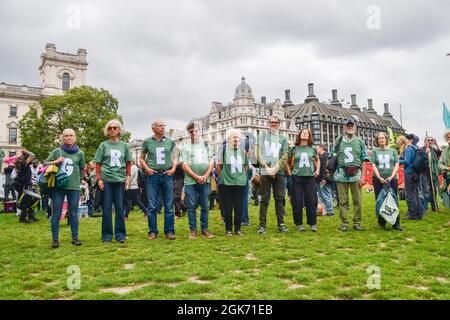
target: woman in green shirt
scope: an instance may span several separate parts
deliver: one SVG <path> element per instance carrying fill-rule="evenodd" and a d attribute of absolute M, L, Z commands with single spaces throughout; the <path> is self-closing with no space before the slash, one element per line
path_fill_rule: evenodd
<path fill-rule="evenodd" d="M 232 129 L 228 135 L 227 143 L 224 143 L 218 154 L 218 164 L 217 168 L 219 177 L 220 189 L 219 188 L 221 203 L 223 207 L 226 232 L 226 236 L 232 236 L 233 216 L 233 208 L 234 210 L 234 230 L 236 235 L 242 236 L 241 228 L 244 193 L 244 189 L 247 183 L 248 160 L 248 156 L 244 149 L 240 147 L 240 130 Z"/>
<path fill-rule="evenodd" d="M 68 183 L 62 188 L 54 188 L 51 192 L 51 196 L 53 208 L 53 213 L 51 217 L 51 226 L 53 242 L 52 241 L 52 248 L 59 248 L 59 225 L 64 199 L 67 196 L 69 221 L 71 227 L 72 239 L 72 244 L 78 246 L 82 244 L 78 238 L 78 208 L 80 196 L 80 187 L 82 175 L 82 171 L 85 167 L 85 158 L 84 154 L 76 144 L 76 135 L 73 129 L 64 129 L 62 136 L 62 143 L 60 147 L 53 150 L 46 160 L 47 164 L 58 165 L 60 170 L 66 173 L 68 177 Z"/>
<path fill-rule="evenodd" d="M 375 144 L 376 148 L 372 149 L 371 160 L 373 171 L 373 175 L 372 179 L 375 193 L 375 200 L 377 200 L 379 194 L 384 186 L 387 185 L 395 192 L 395 199 L 398 206 L 398 200 L 397 196 L 398 188 L 398 182 L 397 175 L 399 168 L 399 158 L 396 150 L 387 146 L 388 140 L 389 140 L 388 135 L 384 132 L 380 132 L 375 135 Z M 381 229 L 385 229 L 386 221 L 377 211 L 378 223 Z M 398 215 L 396 222 L 393 226 L 394 230 L 402 231 L 403 230 L 400 226 L 400 215 Z"/>
<path fill-rule="evenodd" d="M 287 169 L 288 176 L 291 176 L 291 200 L 293 211 L 294 222 L 297 226 L 297 230 L 302 232 L 306 230 L 303 226 L 303 207 L 306 206 L 307 223 L 311 226 L 312 231 L 317 232 L 317 228 L 316 219 L 318 202 L 317 189 L 315 179 L 319 174 L 320 168 L 320 160 L 316 148 L 312 147 L 313 144 L 311 130 L 306 128 L 299 131 L 296 140 L 295 145 L 291 150 L 289 156 L 289 165 Z"/>
<path fill-rule="evenodd" d="M 131 167 L 132 156 L 128 144 L 119 138 L 124 132 L 122 124 L 119 120 L 114 119 L 109 121 L 105 127 L 105 134 L 109 139 L 101 143 L 96 152 L 94 159 L 96 166 L 96 175 L 98 187 L 103 191 L 102 208 L 102 242 L 111 242 L 114 235 L 112 220 L 112 205 L 114 202 L 115 216 L 115 237 L 117 242 L 124 243 L 126 239 L 126 234 L 123 203 L 124 193 L 128 188 L 130 183 Z"/>

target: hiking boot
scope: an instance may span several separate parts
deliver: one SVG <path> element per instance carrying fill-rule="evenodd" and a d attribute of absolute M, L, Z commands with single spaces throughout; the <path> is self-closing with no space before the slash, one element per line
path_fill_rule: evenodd
<path fill-rule="evenodd" d="M 73 239 L 71 243 L 76 246 L 80 246 L 82 244 L 80 240 L 76 239 Z"/>
<path fill-rule="evenodd" d="M 265 227 L 261 227 L 263 226 L 259 227 L 258 232 L 258 234 L 265 234 L 266 232 Z"/>
<path fill-rule="evenodd" d="M 207 230 L 203 230 L 201 234 L 206 237 L 208 238 L 212 238 L 216 236 L 215 235 Z"/>
<path fill-rule="evenodd" d="M 116 241 L 123 244 L 124 242 L 125 244 L 125 239 L 117 239 Z"/>
<path fill-rule="evenodd" d="M 317 225 L 313 225 L 312 227 L 311 225 L 311 229 L 313 232 L 317 232 Z"/>
<path fill-rule="evenodd" d="M 197 239 L 197 232 L 196 230 L 192 230 L 189 235 L 189 239 Z"/>
<path fill-rule="evenodd" d="M 226 231 L 226 232 L 225 236 L 228 237 L 232 237 L 232 232 L 230 231 Z"/>
<path fill-rule="evenodd" d="M 332 216 L 336 215 L 332 212 L 328 213 L 327 212 L 326 216 Z"/>
<path fill-rule="evenodd" d="M 252 225 L 248 222 L 244 222 L 246 223 L 241 223 L 241 226 L 250 226 Z"/>
<path fill-rule="evenodd" d="M 238 230 L 239 231 L 235 231 L 235 235 L 239 236 L 243 236 L 244 234 L 243 235 L 242 231 Z"/>
<path fill-rule="evenodd" d="M 174 240 L 176 239 L 174 233 L 169 233 L 167 234 L 166 234 L 165 238 L 168 240 Z"/>
<path fill-rule="evenodd" d="M 359 231 L 364 231 L 365 229 L 359 225 L 354 225 L 353 228 L 354 230 Z"/>
<path fill-rule="evenodd" d="M 153 232 L 150 232 L 148 235 L 148 239 L 151 240 L 155 240 L 157 238 L 157 234 Z"/>
<path fill-rule="evenodd" d="M 278 231 L 282 233 L 286 233 L 289 232 L 289 231 L 285 225 L 284 224 L 280 224 L 278 227 Z"/>
<path fill-rule="evenodd" d="M 393 230 L 400 231 L 400 232 L 405 230 L 398 225 L 394 225 L 393 228 Z"/>
<path fill-rule="evenodd" d="M 349 231 L 348 230 L 348 226 L 346 225 L 341 225 L 340 229 L 339 230 L 343 232 Z"/>
<path fill-rule="evenodd" d="M 59 247 L 59 241 L 55 240 L 52 242 L 52 248 L 54 249 Z"/>
<path fill-rule="evenodd" d="M 305 232 L 307 230 L 302 226 L 304 225 L 297 225 L 297 231 L 301 232 Z"/>

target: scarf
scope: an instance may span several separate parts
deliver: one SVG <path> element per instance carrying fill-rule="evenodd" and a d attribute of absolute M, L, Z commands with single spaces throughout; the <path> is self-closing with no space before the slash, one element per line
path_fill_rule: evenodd
<path fill-rule="evenodd" d="M 69 146 L 65 144 L 61 144 L 60 148 L 64 151 L 70 154 L 73 154 L 79 151 L 79 149 L 78 145 L 74 144 L 73 146 Z"/>

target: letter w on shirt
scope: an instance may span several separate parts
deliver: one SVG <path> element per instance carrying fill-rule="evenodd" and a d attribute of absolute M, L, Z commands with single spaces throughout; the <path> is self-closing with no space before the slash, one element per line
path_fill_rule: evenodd
<path fill-rule="evenodd" d="M 233 173 L 233 174 L 237 172 L 241 173 L 242 171 L 243 163 L 242 158 L 239 154 L 237 157 L 231 156 L 230 156 L 229 160 L 231 168 L 231 173 Z"/>
<path fill-rule="evenodd" d="M 266 157 L 278 157 L 281 148 L 281 144 L 276 142 L 274 142 L 264 141 L 265 145 Z"/>

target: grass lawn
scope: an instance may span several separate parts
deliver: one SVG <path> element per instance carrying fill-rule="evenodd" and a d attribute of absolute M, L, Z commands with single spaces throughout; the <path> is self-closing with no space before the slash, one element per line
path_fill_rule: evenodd
<path fill-rule="evenodd" d="M 60 248 L 52 251 L 50 226 L 43 214 L 38 214 L 40 222 L 28 225 L 18 224 L 18 218 L 11 214 L 0 214 L 0 299 L 450 299 L 450 277 L 449 244 L 450 210 L 443 208 L 441 213 L 430 213 L 421 221 L 402 221 L 404 232 L 378 230 L 374 210 L 374 195 L 364 193 L 363 225 L 367 230 L 363 232 L 351 231 L 344 233 L 338 231 L 340 217 L 318 217 L 318 233 L 295 231 L 290 204 L 287 208 L 286 224 L 291 231 L 287 234 L 277 233 L 273 203 L 269 209 L 267 234 L 257 235 L 259 207 L 250 205 L 251 227 L 243 227 L 244 237 L 224 237 L 224 226 L 219 220 L 219 210 L 210 211 L 210 230 L 218 236 L 212 239 L 189 240 L 187 216 L 176 220 L 177 241 L 164 240 L 162 229 L 163 215 L 157 216 L 161 236 L 155 241 L 147 241 L 147 223 L 140 212 L 132 212 L 127 225 L 128 239 L 126 244 L 100 242 L 101 218 L 89 218 L 80 220 L 80 239 L 84 242 L 80 248 L 70 245 L 70 229 L 64 222 L 60 229 Z M 78 266 L 81 273 L 80 289 L 68 290 L 67 280 L 73 274 L 67 271 L 68 266 Z M 381 272 L 380 289 L 368 288 L 368 266 L 377 266 Z M 407 203 L 401 201 L 402 219 Z"/>

